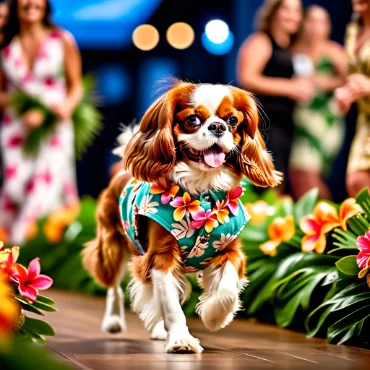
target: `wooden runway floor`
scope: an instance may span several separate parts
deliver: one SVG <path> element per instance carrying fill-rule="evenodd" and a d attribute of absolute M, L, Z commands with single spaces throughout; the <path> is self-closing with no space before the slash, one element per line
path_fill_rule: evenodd
<path fill-rule="evenodd" d="M 110 335 L 100 332 L 100 325 L 104 310 L 104 299 L 84 296 L 79 294 L 56 291 L 52 291 L 47 294 L 55 299 L 58 312 L 47 315 L 47 320 L 54 328 L 57 335 L 47 341 L 49 347 L 77 369 L 110 370 L 154 370 L 158 369 L 175 370 L 189 370 L 218 369 L 222 370 L 255 369 L 285 369 L 298 370 L 302 369 L 341 370 L 370 370 L 370 351 L 350 347 L 329 345 L 322 339 L 308 339 L 302 334 L 280 329 L 273 326 L 263 325 L 244 320 L 236 320 L 227 328 L 215 333 L 208 332 L 198 318 L 192 318 L 188 320 L 192 335 L 201 339 L 201 344 L 205 350 L 203 354 L 165 354 L 164 342 L 150 341 L 137 316 L 127 312 L 128 333 Z"/>

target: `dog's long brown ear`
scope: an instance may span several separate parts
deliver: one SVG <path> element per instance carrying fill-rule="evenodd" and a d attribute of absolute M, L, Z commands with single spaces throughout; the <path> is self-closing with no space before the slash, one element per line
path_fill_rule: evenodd
<path fill-rule="evenodd" d="M 124 156 L 124 162 L 125 168 L 131 172 L 133 176 L 139 180 L 147 182 L 154 182 L 164 187 L 168 187 L 168 176 L 166 176 L 173 168 L 176 162 L 175 146 L 173 136 L 173 122 L 176 106 L 181 100 L 187 102 L 194 87 L 191 83 L 178 82 L 170 91 L 164 94 L 154 102 L 145 114 L 140 124 L 140 129 L 134 136 L 126 148 Z"/>
<path fill-rule="evenodd" d="M 241 152 L 238 156 L 237 163 L 242 173 L 254 184 L 261 187 L 274 187 L 281 183 L 282 179 L 282 174 L 276 171 L 270 154 L 267 152 L 265 143 L 259 130 L 259 115 L 258 108 L 254 99 L 250 93 L 231 86 L 232 93 L 234 100 L 234 107 L 243 112 L 245 120 L 238 126 L 238 132 L 241 138 L 240 147 L 241 145 Z"/>

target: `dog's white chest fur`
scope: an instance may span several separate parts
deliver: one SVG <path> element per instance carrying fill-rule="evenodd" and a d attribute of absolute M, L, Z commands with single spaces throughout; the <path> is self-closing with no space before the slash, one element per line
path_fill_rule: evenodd
<path fill-rule="evenodd" d="M 230 191 L 239 185 L 240 179 L 237 175 L 224 166 L 218 168 L 211 171 L 206 171 L 192 167 L 184 162 L 178 162 L 175 167 L 172 176 L 172 180 L 185 190 L 191 194 L 200 194 L 208 190 L 219 190 Z"/>

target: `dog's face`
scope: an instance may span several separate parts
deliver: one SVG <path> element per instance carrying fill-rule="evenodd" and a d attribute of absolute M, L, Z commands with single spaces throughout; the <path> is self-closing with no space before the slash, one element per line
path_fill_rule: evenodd
<path fill-rule="evenodd" d="M 125 160 L 126 168 L 131 170 L 133 176 L 141 180 L 168 186 L 169 182 L 175 178 L 178 172 L 187 172 L 188 176 L 199 177 L 201 173 L 207 172 L 207 178 L 212 182 L 212 176 L 233 176 L 239 180 L 243 174 L 259 187 L 276 186 L 281 180 L 281 175 L 275 170 L 270 156 L 267 152 L 262 138 L 258 129 L 259 121 L 258 109 L 252 96 L 243 90 L 230 86 L 223 85 L 195 84 L 178 82 L 175 86 L 153 103 L 142 119 L 139 131 L 130 142 L 125 153 Z"/>

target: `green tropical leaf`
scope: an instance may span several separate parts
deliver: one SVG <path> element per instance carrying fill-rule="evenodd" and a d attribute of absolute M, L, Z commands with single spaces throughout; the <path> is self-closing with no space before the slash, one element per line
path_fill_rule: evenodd
<path fill-rule="evenodd" d="M 50 305 L 43 302 L 37 301 L 32 303 L 32 306 L 37 308 L 38 309 L 49 312 L 55 312 L 58 310 L 52 305 Z"/>
<path fill-rule="evenodd" d="M 50 298 L 42 295 L 38 295 L 37 297 L 37 301 L 40 302 L 50 305 L 54 305 L 56 303 Z"/>
<path fill-rule="evenodd" d="M 335 323 L 329 327 L 327 332 L 327 336 L 329 343 L 333 343 L 342 344 L 350 340 L 354 336 L 359 336 L 361 332 L 364 323 L 366 319 L 370 318 L 370 305 L 368 304 L 352 312 Z M 369 299 L 368 302 L 370 303 Z"/>
<path fill-rule="evenodd" d="M 301 219 L 301 218 L 307 215 L 312 214 L 313 210 L 318 198 L 318 190 L 319 189 L 315 188 L 308 192 L 295 204 L 294 211 L 295 221 L 298 226 Z"/>
<path fill-rule="evenodd" d="M 25 318 L 25 323 L 22 329 L 25 330 L 35 333 L 40 336 L 44 335 L 48 336 L 52 336 L 56 335 L 52 327 L 47 323 L 43 321 L 35 319 L 28 317 Z"/>
<path fill-rule="evenodd" d="M 360 270 L 357 265 L 356 260 L 356 256 L 352 255 L 344 257 L 335 263 L 338 270 L 345 274 L 351 276 L 357 276 Z"/>

